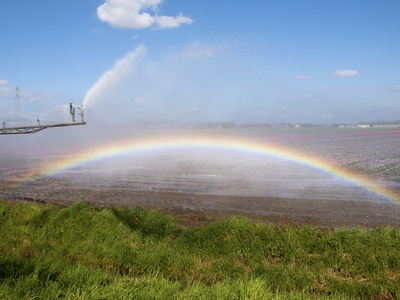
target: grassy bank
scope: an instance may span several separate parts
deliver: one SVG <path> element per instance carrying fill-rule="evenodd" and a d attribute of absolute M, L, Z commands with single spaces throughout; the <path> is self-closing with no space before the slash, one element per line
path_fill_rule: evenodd
<path fill-rule="evenodd" d="M 141 207 L 131 210 L 95 208 L 86 203 L 78 203 L 71 207 L 60 209 L 32 204 L 0 205 L 0 299 L 34 298 L 131 299 L 210 299 L 311 298 L 400 298 L 400 231 L 392 228 L 377 229 L 368 231 L 362 229 L 321 231 L 311 227 L 292 228 L 251 222 L 242 217 L 236 217 L 204 227 L 179 228 L 172 219 L 156 211 L 146 211 Z"/>

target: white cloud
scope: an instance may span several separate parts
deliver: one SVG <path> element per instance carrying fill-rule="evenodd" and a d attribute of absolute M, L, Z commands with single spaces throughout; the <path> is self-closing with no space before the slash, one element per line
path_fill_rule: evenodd
<path fill-rule="evenodd" d="M 11 89 L 7 87 L 1 86 L 0 87 L 0 92 L 5 93 L 7 93 L 11 91 Z"/>
<path fill-rule="evenodd" d="M 384 89 L 388 91 L 400 92 L 400 85 L 395 85 L 397 86 L 387 86 L 381 87 Z"/>
<path fill-rule="evenodd" d="M 188 108 L 188 111 L 193 112 L 197 112 L 199 110 L 197 106 L 193 106 L 193 107 Z"/>
<path fill-rule="evenodd" d="M 3 98 L 9 99 L 8 98 L 10 97 L 14 90 L 10 87 L 10 82 L 8 80 L 4 80 L 0 79 L 0 99 Z"/>
<path fill-rule="evenodd" d="M 193 22 L 192 19 L 189 18 L 184 16 L 180 13 L 179 14 L 177 17 L 163 16 L 155 16 L 156 23 L 158 24 L 160 28 L 172 28 L 180 26 L 182 24 L 190 24 Z"/>
<path fill-rule="evenodd" d="M 107 0 L 104 4 L 98 7 L 97 12 L 98 18 L 103 21 L 108 23 L 112 26 L 120 28 L 126 28 L 141 29 L 153 26 L 159 28 L 173 28 L 178 27 L 182 24 L 190 24 L 194 21 L 191 18 L 183 16 L 180 12 L 176 17 L 166 16 L 160 16 L 156 14 L 153 16 L 144 10 L 158 11 L 158 6 L 165 0 Z"/>
<path fill-rule="evenodd" d="M 308 79 L 308 76 L 304 75 L 295 75 L 295 77 L 294 75 L 295 79 L 304 80 Z"/>
<path fill-rule="evenodd" d="M 359 72 L 355 70 L 338 70 L 334 72 L 333 75 L 340 78 L 346 78 L 355 77 L 359 75 Z"/>
<path fill-rule="evenodd" d="M 208 43 L 194 42 L 190 44 L 181 52 L 182 57 L 193 58 L 206 58 L 213 57 L 215 53 L 219 50 L 221 50 L 222 45 L 211 45 L 211 47 Z"/>
<path fill-rule="evenodd" d="M 191 50 L 185 51 L 183 52 L 183 56 L 191 58 L 199 58 L 208 57 L 212 57 L 214 52 L 215 52 L 215 49 L 208 48 L 208 49 L 195 50 Z"/>
<path fill-rule="evenodd" d="M 400 91 L 400 86 L 395 86 L 391 89 L 395 91 Z"/>

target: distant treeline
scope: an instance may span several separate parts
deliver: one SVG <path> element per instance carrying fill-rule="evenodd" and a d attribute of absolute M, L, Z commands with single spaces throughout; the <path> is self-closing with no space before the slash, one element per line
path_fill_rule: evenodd
<path fill-rule="evenodd" d="M 138 128 L 208 128 L 233 128 L 237 127 L 252 128 L 300 128 L 318 128 L 341 127 L 348 127 L 369 126 L 373 127 L 375 125 L 395 125 L 400 124 L 400 120 L 392 121 L 375 121 L 371 122 L 361 121 L 355 124 L 343 123 L 322 124 L 304 123 L 293 123 L 257 122 L 253 122 L 237 123 L 233 121 L 218 121 L 196 122 L 187 122 L 175 120 L 140 120 L 133 123 L 133 127 Z"/>
<path fill-rule="evenodd" d="M 400 120 L 397 120 L 393 121 L 378 121 L 370 122 L 362 121 L 358 122 L 358 125 L 364 125 L 368 124 L 373 125 L 398 125 L 400 124 Z"/>

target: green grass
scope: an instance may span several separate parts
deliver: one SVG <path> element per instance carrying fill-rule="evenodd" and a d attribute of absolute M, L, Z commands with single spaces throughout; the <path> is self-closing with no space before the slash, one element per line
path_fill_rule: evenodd
<path fill-rule="evenodd" d="M 64 209 L 23 203 L 15 205 L 7 204 L 0 205 L 0 299 L 51 299 L 55 298 L 78 299 L 284 299 L 301 299 L 340 298 L 393 299 L 400 298 L 400 230 L 389 227 L 375 230 L 347 229 L 324 231 L 311 227 L 295 228 L 252 222 L 242 217 L 236 217 L 204 227 L 179 228 L 173 219 L 157 211 L 147 211 L 140 206 L 132 210 L 95 208 L 86 203 L 79 203 Z"/>

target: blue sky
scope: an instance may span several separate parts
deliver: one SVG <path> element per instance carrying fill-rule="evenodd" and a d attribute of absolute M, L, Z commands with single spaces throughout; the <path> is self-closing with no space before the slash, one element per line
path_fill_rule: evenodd
<path fill-rule="evenodd" d="M 71 102 L 84 105 L 88 110 L 85 120 L 96 123 L 106 119 L 112 122 L 130 123 L 134 120 L 224 121 L 247 122 L 340 123 L 356 123 L 360 121 L 391 121 L 400 119 L 400 17 L 400 2 L 396 0 L 373 1 L 309 0 L 276 1 L 194 0 L 74 0 L 64 1 L 46 0 L 32 1 L 15 0 L 3 2 L 0 12 L 0 119 L 10 122 L 18 117 L 14 105 L 15 87 L 19 86 L 21 106 L 20 116 L 52 122 L 68 120 L 67 104 Z"/>

